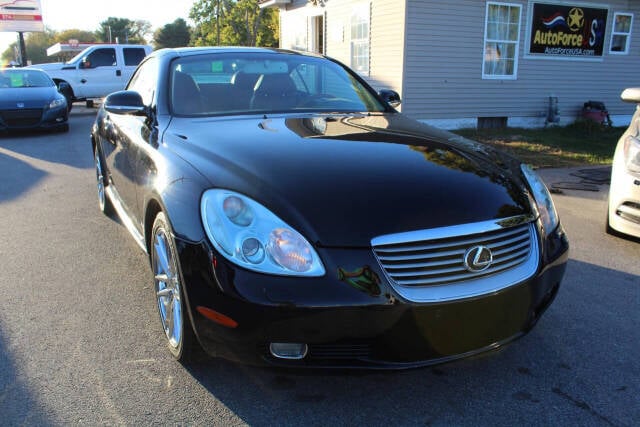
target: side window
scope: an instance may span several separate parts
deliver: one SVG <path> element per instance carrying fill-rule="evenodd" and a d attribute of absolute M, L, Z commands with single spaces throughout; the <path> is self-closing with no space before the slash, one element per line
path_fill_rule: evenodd
<path fill-rule="evenodd" d="M 620 13 L 616 12 L 614 16 L 613 28 L 612 32 L 610 50 L 610 54 L 628 54 L 631 37 L 633 14 L 627 13 Z"/>
<path fill-rule="evenodd" d="M 140 66 L 132 77 L 126 89 L 138 92 L 141 96 L 145 105 L 150 106 L 152 103 L 157 84 L 158 75 L 157 68 L 157 62 L 155 58 L 151 58 Z"/>
<path fill-rule="evenodd" d="M 521 5 L 515 4 L 488 2 L 486 8 L 483 63 L 482 72 L 482 79 L 516 79 L 519 45 Z"/>
<path fill-rule="evenodd" d="M 137 66 L 142 60 L 146 56 L 144 48 L 124 48 L 123 50 L 125 66 Z"/>
<path fill-rule="evenodd" d="M 370 6 L 367 2 L 354 8 L 352 13 L 350 22 L 351 42 L 351 47 L 350 58 L 351 68 L 362 75 L 369 75 L 370 45 Z"/>
<path fill-rule="evenodd" d="M 115 48 L 102 48 L 94 51 L 87 56 L 84 61 L 85 65 L 85 68 L 94 68 L 106 66 L 117 66 L 116 55 Z"/>

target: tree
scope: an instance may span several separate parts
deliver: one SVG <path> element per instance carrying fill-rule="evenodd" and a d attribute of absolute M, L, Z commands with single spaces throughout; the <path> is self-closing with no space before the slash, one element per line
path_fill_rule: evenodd
<path fill-rule="evenodd" d="M 153 41 L 155 49 L 188 46 L 191 38 L 191 32 L 185 20 L 181 18 L 178 18 L 172 23 L 167 24 L 160 28 L 154 33 Z"/>
<path fill-rule="evenodd" d="M 37 64 L 41 63 L 50 62 L 51 59 L 47 57 L 46 49 L 55 43 L 54 39 L 56 32 L 46 28 L 44 32 L 30 32 L 25 35 L 25 42 L 27 55 L 27 59 L 33 64 Z M 2 57 L 3 62 L 18 61 L 17 53 L 17 42 L 14 42 L 3 52 Z"/>
<path fill-rule="evenodd" d="M 206 45 L 233 45 L 277 47 L 279 35 L 277 13 L 274 9 L 267 8 L 263 9 L 259 8 L 257 0 L 196 0 L 191 8 L 190 15 L 196 25 L 194 33 L 194 44 L 199 46 Z"/>
<path fill-rule="evenodd" d="M 114 43 L 116 42 L 128 44 L 146 44 L 145 40 L 145 36 L 150 33 L 151 25 L 148 21 L 142 20 L 132 21 L 126 18 L 109 17 L 105 21 L 101 22 L 99 27 L 95 34 L 98 41 Z"/>
<path fill-rule="evenodd" d="M 54 39 L 54 43 L 67 43 L 71 40 L 78 40 L 79 43 L 93 43 L 97 41 L 95 33 L 88 31 L 81 30 L 77 29 L 67 29 L 69 30 L 64 30 L 55 34 Z"/>

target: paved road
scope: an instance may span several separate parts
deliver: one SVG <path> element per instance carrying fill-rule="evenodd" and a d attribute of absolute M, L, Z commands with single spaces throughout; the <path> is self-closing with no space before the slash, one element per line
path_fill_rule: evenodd
<path fill-rule="evenodd" d="M 631 426 L 640 423 L 640 245 L 603 234 L 606 188 L 597 193 L 569 191 L 555 199 L 572 244 L 571 261 L 557 300 L 530 334 L 503 350 L 489 355 L 430 368 L 391 373 L 331 372 L 307 373 L 251 368 L 214 360 L 203 360 L 186 369 L 172 360 L 163 346 L 146 259 L 122 226 L 98 213 L 88 135 L 92 116 L 74 113 L 69 134 L 0 137 L 0 267 L 0 424 L 17 425 L 120 424 L 275 425 L 532 425 Z M 553 180 L 557 171 L 546 171 L 545 178 Z"/>

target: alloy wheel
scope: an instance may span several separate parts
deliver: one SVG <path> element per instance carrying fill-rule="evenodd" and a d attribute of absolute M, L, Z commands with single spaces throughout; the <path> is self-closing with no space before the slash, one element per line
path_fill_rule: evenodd
<path fill-rule="evenodd" d="M 155 229 L 153 244 L 153 268 L 155 289 L 158 309 L 162 325 L 171 350 L 176 353 L 179 352 L 183 337 L 183 319 L 180 282 L 173 251 L 169 241 L 169 237 L 164 227 L 159 227 Z"/>
<path fill-rule="evenodd" d="M 103 169 L 98 151 L 96 149 L 95 154 L 96 176 L 97 183 L 98 199 L 100 209 L 104 212 L 105 208 L 106 200 Z"/>

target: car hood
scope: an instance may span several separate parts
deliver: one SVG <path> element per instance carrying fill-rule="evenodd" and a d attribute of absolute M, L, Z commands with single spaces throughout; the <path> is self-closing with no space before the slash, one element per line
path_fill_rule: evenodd
<path fill-rule="evenodd" d="M 36 64 L 31 66 L 25 67 L 27 68 L 31 68 L 45 70 L 43 71 L 52 70 L 57 70 L 62 69 L 65 65 L 65 63 L 61 62 L 57 62 L 55 63 L 46 63 Z"/>
<path fill-rule="evenodd" d="M 38 108 L 42 108 L 47 104 L 57 97 L 57 88 L 53 87 L 35 87 L 13 88 L 4 88 L 0 89 L 0 109 Z M 21 103 L 21 107 L 17 105 Z"/>
<path fill-rule="evenodd" d="M 263 204 L 317 245 L 337 247 L 369 247 L 372 238 L 387 234 L 476 222 L 531 213 L 531 207 L 519 175 L 518 163 L 482 145 L 422 124 L 397 114 L 379 114 L 354 116 L 336 115 L 222 118 L 202 119 L 174 118 L 164 135 L 165 143 L 209 180 L 212 186 L 238 191 Z"/>

